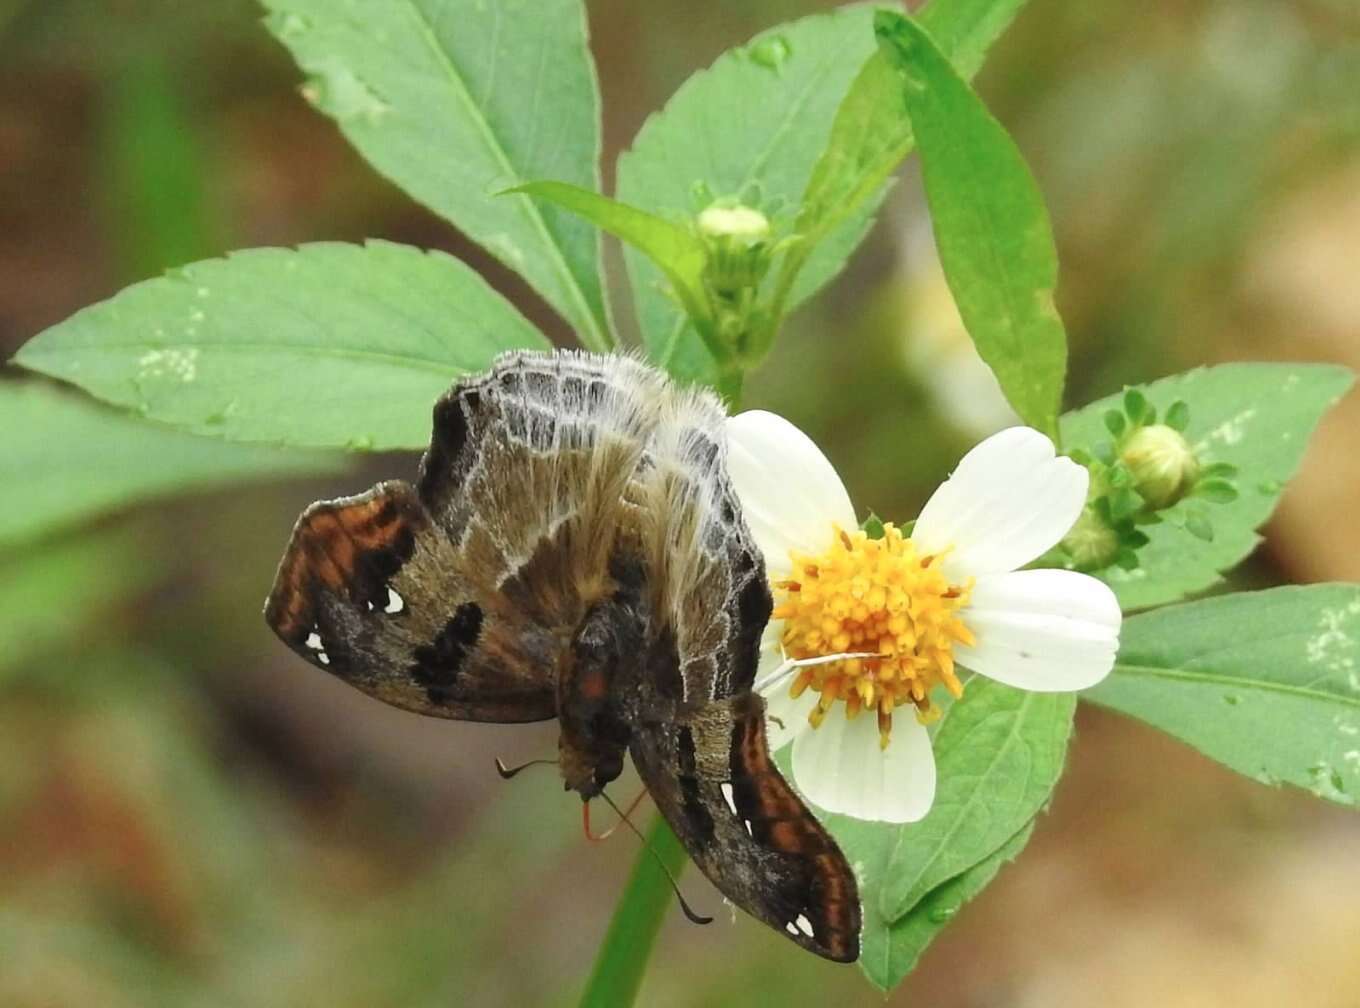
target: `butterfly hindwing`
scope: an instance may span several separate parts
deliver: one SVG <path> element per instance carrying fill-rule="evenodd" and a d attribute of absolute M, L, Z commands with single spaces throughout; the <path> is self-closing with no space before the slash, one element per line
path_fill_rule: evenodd
<path fill-rule="evenodd" d="M 804 947 L 834 961 L 854 961 L 859 951 L 860 909 L 854 876 L 839 849 L 770 761 L 765 739 L 763 701 L 749 693 L 737 700 L 713 701 L 683 721 L 656 724 L 634 734 L 629 750 L 645 786 L 697 865 L 730 900 Z"/>

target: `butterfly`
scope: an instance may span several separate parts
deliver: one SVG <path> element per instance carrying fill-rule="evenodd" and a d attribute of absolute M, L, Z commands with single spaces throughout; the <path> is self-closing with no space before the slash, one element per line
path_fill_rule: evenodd
<path fill-rule="evenodd" d="M 295 526 L 265 608 L 266 621 L 302 658 L 387 703 L 426 715 L 499 724 L 559 719 L 559 763 L 565 786 L 589 801 L 620 775 L 627 752 L 650 795 L 696 864 L 730 901 L 816 954 L 845 963 L 858 957 L 861 913 L 855 878 L 842 852 L 777 770 L 767 749 L 763 700 L 752 690 L 760 640 L 773 607 L 761 553 L 752 538 L 725 468 L 724 412 L 713 395 L 675 385 L 660 372 L 630 357 L 562 351 L 504 353 L 486 373 L 461 380 L 434 406 L 432 439 L 415 482 L 387 481 L 358 496 L 314 503 Z"/>

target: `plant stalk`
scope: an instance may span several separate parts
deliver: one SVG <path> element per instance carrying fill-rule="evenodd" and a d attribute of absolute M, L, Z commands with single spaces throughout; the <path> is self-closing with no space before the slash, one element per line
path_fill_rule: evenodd
<path fill-rule="evenodd" d="M 671 885 L 661 865 L 677 878 L 687 862 L 686 851 L 659 813 L 647 832 L 646 844 L 655 852 L 656 858 L 645 847 L 639 851 L 623 895 L 617 907 L 579 1004 L 581 1008 L 626 1008 L 633 1004 L 642 983 L 652 947 L 665 916 L 671 909 L 674 897 Z"/>

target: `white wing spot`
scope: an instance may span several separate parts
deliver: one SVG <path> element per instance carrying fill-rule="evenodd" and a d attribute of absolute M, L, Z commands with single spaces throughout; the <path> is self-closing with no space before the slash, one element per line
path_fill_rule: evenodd
<path fill-rule="evenodd" d="M 786 932 L 793 936 L 797 937 L 799 934 L 799 930 L 794 923 L 790 922 L 785 925 Z"/>
<path fill-rule="evenodd" d="M 808 937 L 813 937 L 813 929 L 810 921 L 805 914 L 800 914 L 796 919 L 796 926 L 802 933 Z"/>
<path fill-rule="evenodd" d="M 723 796 L 727 804 L 733 815 L 737 815 L 738 811 L 735 802 L 733 785 L 728 782 L 723 782 L 720 786 Z"/>
<path fill-rule="evenodd" d="M 405 607 L 404 600 L 396 591 L 389 587 L 387 604 L 383 611 L 387 614 L 396 614 L 402 612 Z"/>
<path fill-rule="evenodd" d="M 323 651 L 317 653 L 317 659 L 324 665 L 330 665 L 330 657 Z"/>
<path fill-rule="evenodd" d="M 323 644 L 320 636 L 316 631 L 312 631 L 306 639 L 305 645 L 308 649 L 315 650 L 322 650 Z"/>
<path fill-rule="evenodd" d="M 753 836 L 753 828 L 751 820 L 747 819 L 748 820 L 744 820 L 744 824 L 745 828 L 749 835 Z"/>

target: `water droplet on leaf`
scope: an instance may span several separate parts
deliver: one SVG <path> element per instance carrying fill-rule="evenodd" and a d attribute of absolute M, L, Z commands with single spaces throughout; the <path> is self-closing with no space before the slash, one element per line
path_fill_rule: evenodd
<path fill-rule="evenodd" d="M 928 918 L 933 923 L 942 924 L 952 919 L 957 913 L 959 909 L 959 905 L 946 905 L 933 908 L 929 911 Z"/>
<path fill-rule="evenodd" d="M 776 35 L 760 40 L 749 48 L 748 55 L 752 62 L 772 70 L 778 71 L 791 54 L 791 46 L 783 36 Z"/>
<path fill-rule="evenodd" d="M 295 38 L 307 32 L 311 26 L 310 22 L 304 17 L 294 12 L 288 12 L 273 17 L 271 26 L 275 33 L 282 38 L 287 39 Z"/>
<path fill-rule="evenodd" d="M 342 122 L 360 121 L 367 125 L 376 125 L 391 112 L 391 106 L 346 67 L 337 64 L 324 69 L 310 80 L 301 90 L 306 101 Z"/>
<path fill-rule="evenodd" d="M 703 180 L 695 180 L 690 187 L 690 194 L 691 202 L 696 212 L 706 208 L 714 202 L 714 196 L 708 184 Z"/>
<path fill-rule="evenodd" d="M 1309 789 L 1315 796 L 1335 801 L 1350 802 L 1346 792 L 1344 777 L 1333 767 L 1329 763 L 1323 762 L 1310 767 L 1308 771 L 1312 781 Z"/>

